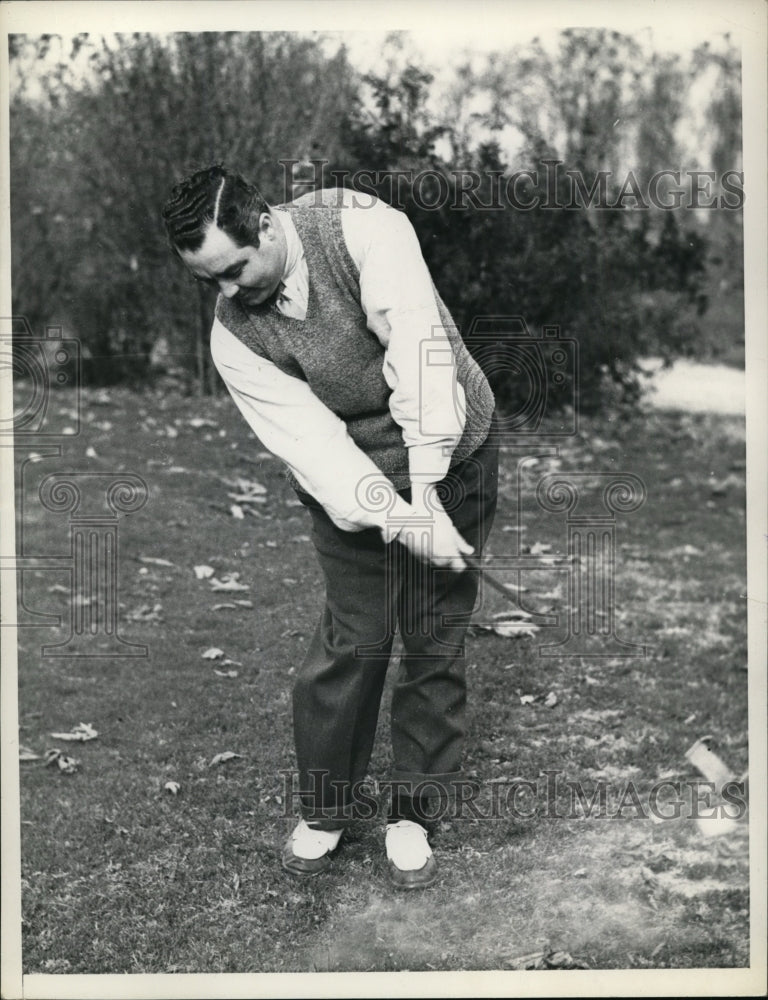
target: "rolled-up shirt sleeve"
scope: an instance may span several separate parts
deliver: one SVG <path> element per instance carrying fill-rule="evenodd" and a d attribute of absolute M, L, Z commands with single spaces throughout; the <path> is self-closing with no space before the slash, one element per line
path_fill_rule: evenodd
<path fill-rule="evenodd" d="M 264 446 L 286 464 L 302 488 L 320 503 L 334 523 L 344 531 L 357 531 L 372 527 L 379 529 L 385 542 L 392 540 L 412 510 L 376 465 L 353 441 L 344 422 L 317 397 L 306 382 L 283 372 L 275 364 L 253 352 L 216 319 L 211 332 L 211 354 L 217 369 L 244 418 Z"/>
<path fill-rule="evenodd" d="M 369 327 L 385 348 L 382 372 L 391 391 L 389 402 L 390 412 L 402 430 L 404 444 L 408 449 L 410 475 L 413 482 L 437 482 L 447 474 L 452 453 L 463 434 L 466 414 L 465 393 L 457 379 L 455 358 L 437 306 L 433 284 L 415 232 L 406 215 L 380 202 L 372 202 L 365 207 L 345 207 L 341 213 L 343 231 L 349 252 L 360 273 L 361 302 Z"/>

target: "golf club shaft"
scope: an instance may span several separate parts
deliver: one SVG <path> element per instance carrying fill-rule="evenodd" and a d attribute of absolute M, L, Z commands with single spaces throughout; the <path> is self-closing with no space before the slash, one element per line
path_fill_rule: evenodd
<path fill-rule="evenodd" d="M 517 604 L 517 596 L 511 591 L 483 566 L 480 559 L 473 555 L 464 555 L 463 558 L 469 568 L 477 570 L 482 576 L 486 583 L 513 603 Z"/>

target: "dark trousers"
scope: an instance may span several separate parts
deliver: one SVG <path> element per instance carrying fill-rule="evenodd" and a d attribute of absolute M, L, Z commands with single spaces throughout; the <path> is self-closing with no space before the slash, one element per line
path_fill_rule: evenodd
<path fill-rule="evenodd" d="M 326 603 L 293 689 L 293 720 L 303 817 L 319 829 L 339 829 L 357 815 L 355 784 L 364 782 L 374 741 L 382 693 L 396 629 L 400 630 L 403 650 L 391 705 L 391 736 L 394 766 L 391 776 L 394 818 L 421 818 L 412 814 L 414 802 L 452 796 L 461 773 L 466 697 L 464 639 L 477 596 L 480 574 L 471 568 L 460 573 L 437 568 L 414 557 L 398 541 L 385 546 L 377 528 L 350 533 L 336 527 L 319 504 L 306 493 L 297 492 L 312 516 L 313 540 L 326 583 Z M 460 533 L 480 554 L 491 527 L 497 500 L 498 445 L 490 438 L 474 454 L 450 470 L 439 491 L 446 510 Z M 410 489 L 400 492 L 409 501 Z"/>

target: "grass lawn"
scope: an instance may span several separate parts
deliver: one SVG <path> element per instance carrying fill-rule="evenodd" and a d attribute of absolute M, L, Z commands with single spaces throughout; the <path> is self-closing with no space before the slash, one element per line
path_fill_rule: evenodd
<path fill-rule="evenodd" d="M 30 555 L 68 552 L 68 516 L 44 510 L 36 497 L 41 479 L 60 470 L 136 472 L 150 487 L 145 508 L 120 519 L 119 534 L 120 634 L 149 648 L 148 657 L 42 657 L 41 646 L 66 639 L 66 628 L 20 628 L 20 742 L 40 758 L 22 763 L 23 963 L 26 973 L 116 973 L 499 969 L 519 966 L 519 956 L 559 950 L 594 969 L 740 967 L 750 964 L 746 822 L 721 835 L 686 815 L 659 821 L 626 801 L 617 818 L 571 814 L 566 781 L 580 782 L 589 794 L 604 781 L 612 814 L 630 780 L 642 800 L 658 780 L 701 778 L 684 754 L 699 736 L 714 736 L 717 752 L 738 776 L 747 768 L 744 432 L 738 418 L 662 413 L 582 422 L 580 435 L 537 463 L 504 451 L 500 505 L 489 551 L 498 557 L 538 543 L 556 557 L 566 555 L 565 516 L 542 513 L 534 502 L 535 483 L 549 471 L 631 471 L 645 482 L 649 498 L 639 511 L 617 518 L 616 617 L 619 637 L 648 645 L 648 657 L 541 657 L 539 647 L 564 637 L 561 626 L 518 639 L 474 629 L 467 642 L 470 712 L 466 767 L 478 781 L 478 815 L 441 819 L 434 838 L 443 874 L 434 889 L 404 897 L 387 885 L 381 823 L 357 823 L 329 873 L 304 883 L 280 871 L 280 848 L 294 822 L 282 772 L 293 766 L 290 714 L 291 681 L 321 608 L 322 588 L 305 514 L 282 477 L 281 464 L 263 452 L 228 400 L 114 390 L 82 393 L 82 432 L 65 440 L 61 458 L 34 446 L 18 449 L 20 462 L 34 450 L 44 457 L 24 465 L 23 551 Z M 24 621 L 37 611 L 69 616 L 71 596 L 67 573 L 42 569 L 23 574 Z M 530 613 L 566 611 L 566 564 L 523 574 L 523 607 Z M 560 771 L 560 785 L 516 812 L 502 807 L 489 819 L 492 797 L 515 777 L 538 782 L 546 772 Z M 242 519 L 229 511 L 238 478 L 263 485 L 265 503 L 244 504 Z M 370 774 L 386 779 L 389 760 L 386 702 Z M 193 571 L 198 564 L 213 567 L 216 580 L 235 572 L 246 590 L 217 592 Z M 67 743 L 51 737 L 84 722 L 99 734 L 87 743 Z M 41 759 L 52 746 L 80 760 L 72 775 Z M 490 590 L 484 596 L 484 618 L 510 607 Z M 210 766 L 215 755 L 228 751 L 241 756 Z M 215 661 L 201 655 L 213 646 L 225 654 Z"/>

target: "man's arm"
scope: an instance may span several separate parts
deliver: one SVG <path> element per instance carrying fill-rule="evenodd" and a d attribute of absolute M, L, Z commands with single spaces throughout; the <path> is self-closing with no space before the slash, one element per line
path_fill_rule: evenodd
<path fill-rule="evenodd" d="M 341 214 L 343 230 L 348 250 L 359 271 L 361 299 L 369 327 L 386 349 L 382 372 L 392 392 L 388 403 L 393 417 L 401 427 L 408 452 L 414 512 L 432 517 L 432 552 L 416 553 L 457 570 L 464 569 L 463 555 L 474 551 L 458 533 L 443 510 L 433 488 L 448 472 L 451 455 L 463 434 L 466 408 L 464 391 L 458 382 L 453 351 L 438 310 L 433 285 L 414 230 L 406 216 L 378 201 L 359 201 L 356 208 L 351 196 Z M 397 537 L 415 552 L 421 541 L 421 531 L 416 527 L 411 534 L 407 528 Z"/>
<path fill-rule="evenodd" d="M 302 487 L 320 503 L 337 526 L 346 531 L 357 531 L 370 527 L 378 527 L 385 542 L 389 542 L 398 530 L 390 525 L 390 518 L 404 519 L 413 513 L 411 506 L 399 496 L 379 468 L 353 441 L 344 422 L 322 403 L 306 382 L 282 372 L 275 364 L 251 351 L 216 319 L 211 334 L 211 351 L 214 362 L 231 395 L 250 427 L 266 447 L 287 464 Z M 360 484 L 375 476 L 394 495 L 393 505 L 386 511 L 373 511 L 361 504 Z"/>

